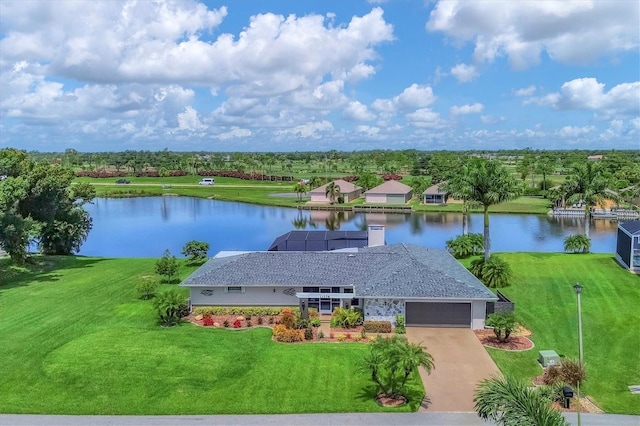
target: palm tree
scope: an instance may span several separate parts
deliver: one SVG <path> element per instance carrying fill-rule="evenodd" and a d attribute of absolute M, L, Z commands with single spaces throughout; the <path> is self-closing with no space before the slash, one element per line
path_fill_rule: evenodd
<path fill-rule="evenodd" d="M 334 204 L 336 200 L 340 195 L 341 191 L 340 186 L 335 183 L 335 181 L 331 181 L 327 186 L 325 190 L 325 194 L 330 201 L 330 204 Z"/>
<path fill-rule="evenodd" d="M 475 202 L 483 207 L 484 219 L 484 252 L 485 260 L 489 260 L 490 252 L 489 215 L 488 211 L 489 207 L 517 197 L 521 191 L 521 187 L 506 168 L 496 161 L 473 158 L 467 164 L 463 166 L 459 173 L 452 175 L 445 185 L 453 197 L 467 201 Z"/>
<path fill-rule="evenodd" d="M 426 351 L 424 347 L 419 344 L 412 343 L 408 343 L 398 346 L 398 350 L 397 361 L 400 365 L 403 371 L 403 378 L 399 389 L 403 389 L 409 376 L 410 376 L 413 371 L 417 370 L 420 366 L 424 367 L 429 375 L 435 367 L 432 355 Z"/>
<path fill-rule="evenodd" d="M 532 388 L 527 384 L 507 375 L 505 378 L 495 377 L 483 380 L 478 386 L 474 400 L 475 410 L 481 419 L 494 421 L 497 425 L 524 425 L 564 426 L 568 424 L 560 412 L 552 408 L 551 400 L 538 388 Z"/>
<path fill-rule="evenodd" d="M 295 184 L 293 189 L 296 194 L 297 192 L 298 198 L 298 199 L 299 204 L 302 200 L 302 195 L 307 193 L 308 191 L 307 185 L 302 182 L 300 182 Z"/>
<path fill-rule="evenodd" d="M 603 175 L 602 167 L 598 163 L 588 161 L 575 164 L 572 167 L 566 182 L 570 195 L 569 200 L 573 202 L 581 202 L 585 203 L 585 230 L 584 234 L 589 237 L 591 213 L 593 207 L 602 203 L 607 193 L 608 182 Z"/>

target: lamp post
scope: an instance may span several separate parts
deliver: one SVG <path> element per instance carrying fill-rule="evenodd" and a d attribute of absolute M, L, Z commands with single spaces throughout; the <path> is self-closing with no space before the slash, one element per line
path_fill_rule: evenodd
<path fill-rule="evenodd" d="M 583 287 L 577 282 L 573 287 L 577 295 L 578 319 L 579 348 L 579 360 L 581 367 L 583 364 L 583 350 L 582 329 L 581 306 L 581 295 Z M 577 416 L 578 426 L 582 425 L 581 424 L 581 409 L 579 396 L 580 392 L 580 383 L 578 379 L 577 386 L 577 390 L 576 394 L 577 402 Z"/>
<path fill-rule="evenodd" d="M 579 360 L 582 365 L 583 362 L 583 348 L 582 329 L 581 306 L 581 295 L 583 287 L 577 282 L 573 287 L 577 295 L 578 318 L 579 348 Z"/>

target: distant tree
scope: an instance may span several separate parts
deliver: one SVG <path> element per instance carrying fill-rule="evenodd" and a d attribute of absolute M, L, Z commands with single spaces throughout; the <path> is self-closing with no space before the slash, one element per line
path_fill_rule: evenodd
<path fill-rule="evenodd" d="M 511 175 L 509 171 L 497 161 L 474 158 L 458 170 L 456 174 L 452 174 L 450 178 L 445 185 L 445 189 L 449 191 L 453 197 L 467 201 L 476 202 L 483 206 L 484 216 L 484 242 L 485 260 L 489 259 L 490 255 L 489 214 L 488 210 L 490 206 L 515 198 L 520 194 L 521 190 L 520 186 Z"/>
<path fill-rule="evenodd" d="M 583 234 L 577 234 L 566 237 L 564 241 L 564 248 L 565 252 L 580 253 L 588 253 L 591 245 L 591 241 L 589 237 Z"/>
<path fill-rule="evenodd" d="M 412 189 L 414 195 L 419 199 L 422 197 L 422 193 L 429 187 L 431 182 L 430 178 L 420 177 L 413 177 L 411 180 L 410 185 Z"/>
<path fill-rule="evenodd" d="M 446 242 L 446 249 L 455 257 L 459 259 L 469 257 L 481 253 L 483 250 L 483 238 L 482 234 L 471 233 L 473 234 L 460 235 L 453 239 L 451 239 Z"/>
<path fill-rule="evenodd" d="M 382 178 L 369 172 L 364 172 L 359 175 L 357 182 L 358 186 L 362 187 L 366 191 L 376 186 L 377 186 L 383 182 Z"/>
<path fill-rule="evenodd" d="M 203 261 L 207 259 L 207 254 L 210 247 L 209 243 L 192 240 L 192 241 L 187 242 L 183 248 L 182 253 L 183 255 L 188 257 L 188 261 L 191 263 L 198 263 Z"/>
<path fill-rule="evenodd" d="M 176 257 L 171 255 L 168 249 L 166 249 L 162 257 L 156 262 L 155 268 L 155 272 L 159 275 L 165 277 L 165 281 L 171 283 L 176 278 L 179 267 Z"/>
<path fill-rule="evenodd" d="M 308 192 L 308 188 L 306 184 L 302 182 L 299 182 L 295 184 L 293 189 L 296 194 L 297 194 L 299 203 L 302 202 L 302 196 Z"/>
<path fill-rule="evenodd" d="M 589 238 L 591 212 L 593 207 L 602 203 L 607 194 L 608 182 L 603 173 L 602 167 L 597 162 L 589 161 L 584 161 L 573 165 L 567 177 L 566 185 L 569 195 L 569 201 L 581 203 L 585 203 L 585 230 L 584 234 Z"/>
<path fill-rule="evenodd" d="M 158 283 L 155 279 L 145 278 L 140 281 L 136 286 L 136 291 L 139 298 L 145 300 L 153 298 L 158 288 Z"/>
<path fill-rule="evenodd" d="M 325 194 L 330 201 L 330 204 L 334 204 L 337 199 L 340 195 L 341 193 L 341 189 L 339 185 L 334 182 L 336 181 L 331 181 L 327 186 L 325 190 Z"/>
<path fill-rule="evenodd" d="M 553 408 L 551 400 L 539 389 L 533 387 L 510 376 L 494 377 L 484 380 L 478 385 L 474 400 L 475 410 L 480 418 L 491 421 L 500 426 L 531 425 L 550 426 L 564 426 L 568 425 L 561 413 Z"/>

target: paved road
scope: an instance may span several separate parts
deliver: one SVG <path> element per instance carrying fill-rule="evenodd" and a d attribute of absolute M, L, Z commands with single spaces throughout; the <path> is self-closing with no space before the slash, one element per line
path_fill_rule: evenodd
<path fill-rule="evenodd" d="M 0 425 L 5 426 L 170 426 L 230 425 L 249 426 L 286 426 L 290 425 L 329 426 L 359 425 L 374 426 L 400 425 L 405 426 L 427 425 L 458 426 L 493 425 L 479 419 L 475 413 L 412 413 L 392 414 L 350 413 L 344 414 L 268 415 L 177 416 L 62 416 L 40 415 L 0 415 Z M 582 426 L 640 426 L 640 416 L 632 416 L 597 414 L 582 414 Z M 564 415 L 572 425 L 578 425 L 575 412 Z"/>
<path fill-rule="evenodd" d="M 421 343 L 434 358 L 435 368 L 429 376 L 421 367 L 420 374 L 425 388 L 427 399 L 419 411 L 436 412 L 472 412 L 474 408 L 473 399 L 478 382 L 493 375 L 501 375 L 500 371 L 471 329 L 457 328 L 443 328 L 407 327 L 407 338 L 412 342 Z"/>

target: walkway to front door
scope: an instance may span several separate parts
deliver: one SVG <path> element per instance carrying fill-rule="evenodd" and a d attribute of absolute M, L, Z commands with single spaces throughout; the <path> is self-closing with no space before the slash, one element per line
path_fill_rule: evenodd
<path fill-rule="evenodd" d="M 432 371 L 431 375 L 427 375 L 422 367 L 419 371 L 424 384 L 426 393 L 426 399 L 419 411 L 438 412 L 474 412 L 473 400 L 476 386 L 483 379 L 502 374 L 471 329 L 445 328 L 407 327 L 407 338 L 413 343 L 421 343 L 434 358 L 435 367 Z"/>

